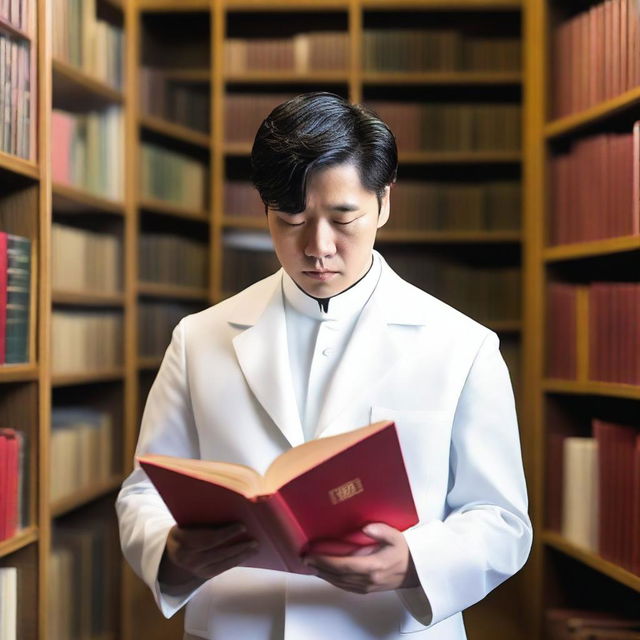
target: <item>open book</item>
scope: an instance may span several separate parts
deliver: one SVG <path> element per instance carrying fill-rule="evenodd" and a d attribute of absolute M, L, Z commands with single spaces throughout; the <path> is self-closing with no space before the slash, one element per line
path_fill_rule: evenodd
<path fill-rule="evenodd" d="M 155 455 L 141 456 L 138 461 L 157 489 L 178 524 L 185 527 L 241 521 L 247 526 L 248 536 L 259 541 L 259 551 L 242 565 L 307 574 L 311 572 L 300 559 L 312 542 L 315 552 L 345 554 L 373 541 L 359 530 L 369 522 L 382 522 L 402 531 L 418 522 L 394 422 L 383 421 L 342 434 L 311 441 L 291 449 L 276 458 L 263 476 L 243 465 Z"/>

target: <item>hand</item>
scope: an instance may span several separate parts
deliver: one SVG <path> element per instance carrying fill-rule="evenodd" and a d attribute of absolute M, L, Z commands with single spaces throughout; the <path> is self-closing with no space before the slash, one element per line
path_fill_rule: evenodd
<path fill-rule="evenodd" d="M 190 529 L 173 526 L 169 532 L 158 575 L 159 582 L 167 586 L 183 586 L 193 582 L 202 582 L 240 564 L 256 552 L 258 543 L 254 540 L 232 541 L 247 532 L 244 526 L 241 522 L 222 526 Z"/>
<path fill-rule="evenodd" d="M 419 586 L 419 580 L 406 542 L 401 532 L 383 523 L 374 523 L 366 526 L 361 530 L 368 536 L 376 540 L 377 544 L 364 547 L 347 556 L 335 556 L 312 554 L 305 557 L 305 563 L 316 569 L 318 577 L 341 589 L 360 594 Z"/>

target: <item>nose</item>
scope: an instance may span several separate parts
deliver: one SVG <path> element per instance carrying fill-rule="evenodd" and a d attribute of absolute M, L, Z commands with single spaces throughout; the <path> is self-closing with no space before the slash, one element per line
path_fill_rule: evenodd
<path fill-rule="evenodd" d="M 332 257 L 336 251 L 334 232 L 330 223 L 324 220 L 320 220 L 307 225 L 307 233 L 304 240 L 304 252 L 307 257 L 319 259 L 324 259 Z"/>

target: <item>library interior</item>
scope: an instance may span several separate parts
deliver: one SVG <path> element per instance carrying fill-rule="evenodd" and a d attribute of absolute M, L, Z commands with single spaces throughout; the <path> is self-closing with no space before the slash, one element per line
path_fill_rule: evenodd
<path fill-rule="evenodd" d="M 115 505 L 122 483 L 132 471 L 145 403 L 180 319 L 220 303 L 279 270 L 263 202 L 252 182 L 251 149 L 260 124 L 277 105 L 306 92 L 326 91 L 374 111 L 393 131 L 398 149 L 397 179 L 390 192 L 390 217 L 375 238 L 375 249 L 399 276 L 495 333 L 512 383 L 533 542 L 524 567 L 463 611 L 464 629 L 457 635 L 439 635 L 438 625 L 419 625 L 417 637 L 468 640 L 638 640 L 640 636 L 640 266 L 640 0 L 0 0 L 0 640 L 181 640 L 185 631 L 185 607 L 168 619 L 161 614 L 152 592 L 123 557 Z M 367 638 L 400 638 L 374 629 Z"/>

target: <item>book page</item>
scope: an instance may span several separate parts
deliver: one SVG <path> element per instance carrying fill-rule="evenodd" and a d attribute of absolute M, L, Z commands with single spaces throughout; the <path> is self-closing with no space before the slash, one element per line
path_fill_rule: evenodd
<path fill-rule="evenodd" d="M 265 472 L 264 487 L 266 493 L 272 493 L 292 479 L 315 467 L 327 459 L 389 426 L 392 422 L 387 420 L 382 421 L 338 435 L 322 438 L 305 443 L 289 450 L 277 458 Z"/>
<path fill-rule="evenodd" d="M 170 456 L 158 455 L 147 455 L 140 459 L 164 468 L 174 470 L 196 478 L 214 482 L 219 485 L 241 494 L 248 498 L 263 493 L 263 479 L 256 471 L 247 466 L 238 464 L 192 459 L 181 459 Z"/>

